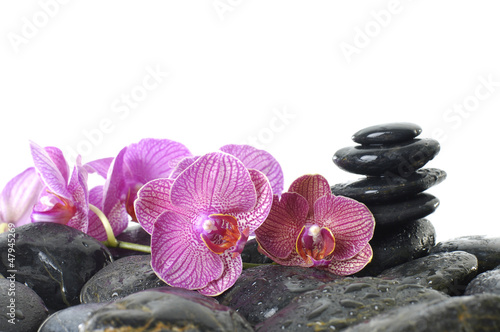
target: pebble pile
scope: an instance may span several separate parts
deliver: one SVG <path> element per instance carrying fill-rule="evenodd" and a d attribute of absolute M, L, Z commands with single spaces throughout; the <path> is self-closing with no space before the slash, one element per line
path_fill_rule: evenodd
<path fill-rule="evenodd" d="M 446 179 L 446 172 L 435 168 L 422 168 L 440 152 L 440 144 L 436 140 L 427 138 L 415 138 L 423 132 L 420 126 L 410 123 L 390 123 L 365 128 L 355 133 L 352 138 L 358 145 L 340 149 L 333 155 L 333 162 L 341 169 L 351 173 L 366 175 L 362 179 L 332 186 L 332 194 L 350 197 L 366 204 L 375 217 L 376 223 L 375 233 L 371 243 L 374 253 L 373 262 L 361 274 L 377 274 L 383 270 L 426 255 L 435 243 L 435 231 L 433 225 L 426 217 L 435 211 L 439 204 L 438 198 L 424 191 Z"/>

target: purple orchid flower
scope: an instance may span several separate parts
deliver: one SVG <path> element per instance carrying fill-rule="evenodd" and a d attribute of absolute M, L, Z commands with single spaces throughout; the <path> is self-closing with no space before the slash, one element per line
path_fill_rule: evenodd
<path fill-rule="evenodd" d="M 339 196 L 334 196 L 326 179 L 320 175 L 306 175 L 299 178 L 292 183 L 288 192 L 284 193 L 280 200 L 275 194 L 271 210 L 266 220 L 256 231 L 256 238 L 259 244 L 259 251 L 282 265 L 309 267 L 314 267 L 325 270 L 337 275 L 349 275 L 358 272 L 370 262 L 373 254 L 369 241 L 373 235 L 375 224 L 374 216 L 365 205 L 350 198 Z"/>
<path fill-rule="evenodd" d="M 38 202 L 34 206 L 31 215 L 32 222 L 54 222 L 68 225 L 81 231 L 87 233 L 89 221 L 88 218 L 88 201 L 87 178 L 87 172 L 81 164 L 81 158 L 77 157 L 77 164 L 74 168 L 70 178 L 69 167 L 60 149 L 53 147 L 49 147 L 43 148 L 31 141 L 31 150 L 36 170 L 44 186 L 38 198 Z"/>
<path fill-rule="evenodd" d="M 143 139 L 137 143 L 129 145 L 121 150 L 111 163 L 109 159 L 98 160 L 87 164 L 89 168 L 106 177 L 105 185 L 90 189 L 90 203 L 99 208 L 108 218 L 115 235 L 119 234 L 127 227 L 130 217 L 133 221 L 137 221 L 134 205 L 138 190 L 146 183 L 152 180 L 160 178 L 168 178 L 181 159 L 192 156 L 189 150 L 180 143 L 166 139 Z M 90 217 L 93 222 L 89 234 L 100 240 L 105 240 L 107 237 L 103 226 L 98 223 L 98 217 L 91 211 Z"/>
<path fill-rule="evenodd" d="M 152 267 L 156 274 L 169 285 L 194 290 L 209 296 L 219 295 L 233 285 L 243 270 L 240 254 L 250 234 L 261 225 L 269 212 L 272 202 L 272 189 L 266 176 L 259 171 L 246 168 L 244 164 L 234 156 L 221 152 L 213 152 L 200 157 L 174 179 L 159 179 L 149 182 L 140 189 L 135 205 L 135 209 L 139 222 L 152 236 L 151 245 Z"/>
<path fill-rule="evenodd" d="M 3 189 L 0 198 L 0 233 L 4 230 L 7 224 L 13 224 L 17 227 L 25 224 L 31 221 L 30 215 L 33 207 L 36 203 L 43 186 L 43 185 L 38 176 L 34 167 L 30 167 L 10 180 Z"/>

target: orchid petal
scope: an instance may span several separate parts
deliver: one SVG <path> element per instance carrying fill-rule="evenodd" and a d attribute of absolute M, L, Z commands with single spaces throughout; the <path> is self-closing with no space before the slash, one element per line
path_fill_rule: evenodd
<path fill-rule="evenodd" d="M 373 234 L 375 223 L 373 215 L 365 205 L 357 201 L 350 198 L 339 196 L 329 195 L 321 197 L 317 200 L 314 206 L 315 222 L 322 227 L 326 227 L 330 229 L 335 236 L 336 246 L 332 256 L 334 260 L 346 260 L 352 258 L 367 245 Z"/>
<path fill-rule="evenodd" d="M 113 160 L 112 156 L 108 158 L 104 158 L 95 160 L 87 163 L 83 166 L 87 171 L 89 174 L 94 173 L 96 173 L 102 177 L 105 178 L 107 177 L 107 173 Z"/>
<path fill-rule="evenodd" d="M 180 173 L 181 173 L 190 166 L 197 160 L 198 160 L 199 156 L 193 156 L 191 157 L 187 157 L 182 159 L 177 165 L 170 176 L 170 178 L 177 178 Z"/>
<path fill-rule="evenodd" d="M 65 178 L 65 174 L 61 172 L 61 168 L 63 168 L 59 160 L 57 165 L 51 158 L 45 149 L 44 149 L 35 143 L 31 141 L 31 151 L 33 158 L 35 166 L 42 180 L 52 193 L 67 199 L 70 199 L 71 196 L 67 189 L 67 178 Z"/>
<path fill-rule="evenodd" d="M 255 187 L 251 179 L 250 174 L 241 161 L 231 155 L 220 152 L 214 152 L 201 157 L 194 163 L 176 178 L 171 190 L 171 200 L 172 204 L 194 213 L 202 212 L 207 214 L 220 213 L 236 213 L 249 211 L 255 206 L 257 198 Z"/>
<path fill-rule="evenodd" d="M 218 279 L 222 276 L 224 265 L 219 255 L 212 253 L 206 246 L 196 231 L 193 222 L 182 215 L 168 211 L 160 215 L 155 223 L 151 241 L 152 245 L 152 258 L 151 265 L 156 274 L 164 281 L 171 286 L 189 289 L 197 289 L 205 287 L 210 282 Z"/>
<path fill-rule="evenodd" d="M 201 288 L 197 290 L 200 293 L 207 296 L 217 296 L 221 294 L 235 284 L 235 283 L 241 274 L 243 265 L 242 260 L 240 255 L 234 258 L 231 252 L 227 252 L 220 256 L 224 265 L 224 271 L 221 277 L 213 281 L 208 283 L 206 287 Z"/>
<path fill-rule="evenodd" d="M 174 180 L 170 179 L 156 179 L 145 184 L 139 191 L 134 206 L 138 221 L 145 231 L 152 235 L 154 224 L 158 216 L 167 210 L 176 210 L 176 207 L 171 204 L 170 199 L 170 191 Z"/>
<path fill-rule="evenodd" d="M 165 178 L 169 177 L 173 170 L 181 159 L 191 156 L 190 152 L 183 144 L 166 139 L 143 139 L 137 143 L 128 146 L 124 159 L 126 166 L 124 175 L 128 178 L 133 179 L 142 184 L 144 184 L 151 180 L 159 178 Z"/>
<path fill-rule="evenodd" d="M 66 161 L 62 152 L 59 148 L 48 146 L 50 147 L 45 147 L 44 149 L 47 153 L 47 154 L 57 167 L 65 180 L 65 183 L 68 183 L 69 179 L 69 171 L 70 171 L 68 163 Z"/>
<path fill-rule="evenodd" d="M 100 219 L 94 212 L 90 210 L 89 213 L 89 222 L 87 234 L 95 238 L 100 241 L 104 241 L 107 240 L 107 236 L 106 231 Z M 103 193 L 103 186 L 96 186 L 89 191 L 89 203 L 95 206 L 102 211 Z"/>
<path fill-rule="evenodd" d="M 284 259 L 288 257 L 291 253 L 295 251 L 295 245 L 297 237 L 306 221 L 307 212 L 309 209 L 306 199 L 297 193 L 283 193 L 280 200 L 276 194 L 274 197 L 272 207 L 266 220 L 255 232 L 257 241 L 264 251 L 270 254 L 270 258 L 274 259 L 274 257 Z"/>
<path fill-rule="evenodd" d="M 351 275 L 358 272 L 364 268 L 371 260 L 373 256 L 373 252 L 371 247 L 368 243 L 358 254 L 351 258 L 347 260 L 342 261 L 334 260 L 326 267 L 319 267 L 325 270 L 336 275 L 343 276 Z"/>
<path fill-rule="evenodd" d="M 229 144 L 231 145 L 226 145 L 220 148 L 220 150 L 236 157 L 249 169 L 255 169 L 260 171 L 267 176 L 273 190 L 273 194 L 281 195 L 284 187 L 284 176 L 280 165 L 277 161 L 271 154 L 264 150 L 260 150 L 248 145 L 241 145 Z"/>
<path fill-rule="evenodd" d="M 17 226 L 20 226 L 29 222 L 30 222 L 30 213 L 38 198 L 43 187 L 43 185 L 38 176 L 34 167 L 30 167 L 10 180 L 1 192 L 0 201 L 0 223 L 13 223 Z"/>
<path fill-rule="evenodd" d="M 321 197 L 325 195 L 331 195 L 331 190 L 329 185 L 327 181 L 323 176 L 317 174 L 315 175 L 305 175 L 298 178 L 290 185 L 289 192 L 295 192 L 305 197 L 309 205 L 308 217 L 311 218 L 313 217 L 314 207 L 314 203 Z"/>
<path fill-rule="evenodd" d="M 88 176 L 86 170 L 82 166 L 78 165 L 74 167 L 70 181 L 68 185 L 68 190 L 72 195 L 72 202 L 76 208 L 76 212 L 74 216 L 68 221 L 67 225 L 83 232 L 87 234 L 88 228 L 88 199 L 87 178 Z"/>
<path fill-rule="evenodd" d="M 266 176 L 258 170 L 250 169 L 249 171 L 257 193 L 257 201 L 254 209 L 248 212 L 238 213 L 234 214 L 234 216 L 238 221 L 238 226 L 241 231 L 248 226 L 250 234 L 253 234 L 258 227 L 260 227 L 268 215 L 272 205 L 273 200 L 272 189 Z"/>

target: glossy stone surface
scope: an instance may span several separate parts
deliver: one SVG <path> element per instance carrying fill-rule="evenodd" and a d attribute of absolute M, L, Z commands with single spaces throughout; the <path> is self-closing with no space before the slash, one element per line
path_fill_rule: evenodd
<path fill-rule="evenodd" d="M 426 217 L 436 210 L 440 203 L 439 199 L 432 195 L 427 193 L 421 193 L 407 198 L 406 200 L 383 204 L 366 204 L 374 216 L 376 221 L 376 226 L 382 226 L 393 225 Z"/>
<path fill-rule="evenodd" d="M 387 269 L 427 255 L 429 251 L 435 244 L 435 229 L 431 222 L 426 219 L 419 219 L 419 220 L 408 222 L 398 227 L 375 227 L 375 232 L 373 238 L 370 242 L 373 250 L 373 260 L 361 271 L 356 275 L 363 276 L 376 276 L 383 271 Z"/>
<path fill-rule="evenodd" d="M 166 288 L 157 288 L 133 294 L 105 306 L 91 317 L 82 327 L 86 331 L 177 331 L 236 331 L 249 332 L 253 330 L 249 323 L 240 315 L 231 308 L 218 304 L 216 300 L 201 295 L 195 291 L 189 291 L 171 287 Z"/>
<path fill-rule="evenodd" d="M 320 331 L 338 331 L 396 307 L 408 306 L 408 305 L 436 300 L 446 300 L 448 296 L 440 292 L 417 285 L 402 285 L 397 281 L 368 278 L 344 278 L 324 285 L 315 290 L 301 294 L 294 298 L 292 302 L 271 318 L 256 326 L 256 331 Z"/>
<path fill-rule="evenodd" d="M 333 155 L 333 162 L 341 169 L 348 172 L 358 174 L 379 176 L 391 172 L 400 176 L 404 177 L 409 175 L 421 168 L 436 156 L 440 150 L 440 145 L 438 141 L 428 138 L 423 139 L 415 139 L 407 142 L 387 145 L 375 146 L 353 146 L 340 149 Z"/>
<path fill-rule="evenodd" d="M 431 303 L 422 303 L 397 309 L 347 329 L 343 332 L 439 332 L 462 331 L 500 331 L 500 296 L 496 295 L 478 295 L 474 296 L 453 297 L 443 301 L 437 300 Z"/>
<path fill-rule="evenodd" d="M 138 244 L 150 246 L 151 235 L 144 230 L 138 223 L 134 223 L 126 228 L 123 232 L 116 237 L 118 241 L 123 241 Z M 112 254 L 114 259 L 116 260 L 123 257 L 134 255 L 148 255 L 145 253 L 133 250 L 117 248 L 108 248 Z"/>
<path fill-rule="evenodd" d="M 402 200 L 424 191 L 445 180 L 447 174 L 442 170 L 434 168 L 421 169 L 412 174 L 407 177 L 394 176 L 374 177 L 368 177 L 359 180 L 341 184 L 336 184 L 331 187 L 333 194 L 343 196 L 350 197 L 364 203 L 380 203 L 392 201 Z"/>
<path fill-rule="evenodd" d="M 477 259 L 474 255 L 461 251 L 456 251 L 430 255 L 417 259 L 411 261 L 383 271 L 378 277 L 385 279 L 390 279 L 397 280 L 403 284 L 417 284 L 435 289 L 454 296 L 463 294 L 468 284 L 477 274 Z"/>
<path fill-rule="evenodd" d="M 500 295 L 500 267 L 495 268 L 497 269 L 490 270 L 482 273 L 476 276 L 467 286 L 465 291 L 465 295 L 481 294 L 485 293 L 496 294 Z"/>
<path fill-rule="evenodd" d="M 253 325 L 261 322 L 271 317 L 279 310 L 284 307 L 296 296 L 301 293 L 315 289 L 321 285 L 341 277 L 322 271 L 310 268 L 292 267 L 276 265 L 267 265 L 244 270 L 234 286 L 227 291 L 218 298 L 221 304 L 226 305 L 236 310 Z"/>
<path fill-rule="evenodd" d="M 111 254 L 103 244 L 95 239 L 73 228 L 64 225 L 53 223 L 30 223 L 17 228 L 15 233 L 16 239 L 15 245 L 16 255 L 15 263 L 16 273 L 16 280 L 27 285 L 39 295 L 49 309 L 56 310 L 80 303 L 79 298 L 80 291 L 84 284 L 98 271 L 112 261 Z M 7 257 L 7 250 L 8 246 L 6 233 L 1 233 L 0 238 L 0 273 L 4 274 L 10 269 Z"/>
<path fill-rule="evenodd" d="M 472 235 L 470 236 L 464 236 L 438 243 L 430 252 L 435 253 L 455 251 L 459 250 L 468 252 L 476 256 L 479 262 L 478 271 L 480 273 L 495 268 L 500 265 L 500 237 L 493 237 L 482 235 Z"/>
<path fill-rule="evenodd" d="M 258 245 L 257 241 L 255 239 L 250 239 L 246 244 L 241 254 L 242 261 L 245 263 L 264 264 L 272 263 L 273 261 L 268 257 L 257 251 Z"/>
<path fill-rule="evenodd" d="M 137 255 L 124 257 L 117 260 L 100 270 L 83 286 L 80 296 L 82 303 L 103 302 L 113 301 L 131 294 L 148 289 L 167 286 L 154 272 L 150 264 L 151 260 L 151 255 Z"/>
<path fill-rule="evenodd" d="M 100 310 L 106 303 L 91 303 L 89 304 L 81 304 L 60 310 L 50 316 L 40 327 L 39 332 L 60 332 L 79 331 L 79 325 L 85 323 L 92 315 Z"/>
<path fill-rule="evenodd" d="M 13 275 L 7 272 L 6 276 L 10 279 L 0 279 L 0 331 L 5 332 L 14 332 L 18 331 L 31 332 L 36 332 L 41 323 L 48 317 L 48 311 L 40 297 L 31 289 L 25 285 L 15 281 L 15 278 L 9 278 Z"/>
<path fill-rule="evenodd" d="M 422 132 L 422 128 L 416 124 L 405 122 L 399 122 L 397 123 L 389 123 L 371 126 L 360 130 L 352 136 L 352 140 L 357 143 L 364 144 L 383 144 L 403 142 L 415 138 Z"/>

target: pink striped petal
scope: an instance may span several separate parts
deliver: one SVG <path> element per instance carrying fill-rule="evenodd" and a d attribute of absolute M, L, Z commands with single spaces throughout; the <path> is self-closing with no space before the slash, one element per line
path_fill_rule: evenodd
<path fill-rule="evenodd" d="M 334 260 L 326 267 L 321 269 L 327 270 L 327 271 L 336 275 L 343 276 L 351 275 L 360 271 L 370 262 L 373 256 L 373 252 L 371 247 L 368 243 L 357 255 L 347 260 L 342 261 Z"/>
<path fill-rule="evenodd" d="M 366 246 L 373 235 L 375 225 L 375 221 L 373 215 L 365 205 L 357 201 L 350 198 L 339 196 L 329 195 L 321 197 L 317 200 L 314 206 L 314 210 L 315 220 L 318 225 L 329 228 L 335 236 L 336 246 L 332 256 L 334 260 L 346 260 L 352 258 Z"/>
<path fill-rule="evenodd" d="M 36 203 L 43 187 L 43 185 L 38 176 L 34 167 L 30 167 L 10 180 L 2 190 L 0 198 L 0 223 L 14 223 L 17 227 L 30 222 L 30 215 L 33 207 Z"/>
<path fill-rule="evenodd" d="M 58 160 L 58 164 L 54 163 L 47 151 L 32 141 L 30 144 L 32 156 L 34 161 L 35 167 L 42 180 L 52 193 L 69 200 L 71 196 L 67 189 L 67 174 L 61 172 L 60 168 L 64 169 Z"/>
<path fill-rule="evenodd" d="M 257 241 L 264 251 L 268 253 L 270 258 L 279 258 L 284 259 L 288 257 L 291 253 L 295 251 L 297 237 L 306 221 L 307 212 L 309 209 L 307 202 L 304 197 L 296 193 L 283 193 L 280 200 L 277 195 L 274 195 L 272 207 L 266 220 L 255 232 Z"/>
<path fill-rule="evenodd" d="M 209 296 L 217 296 L 221 294 L 234 285 L 237 280 L 241 274 L 242 270 L 242 262 L 240 254 L 237 257 L 233 258 L 231 253 L 226 252 L 220 256 L 224 265 L 224 271 L 221 277 L 211 282 L 205 287 L 198 289 L 198 292 L 204 295 Z"/>
<path fill-rule="evenodd" d="M 174 178 L 173 179 L 177 178 L 180 173 L 181 173 L 195 162 L 199 157 L 200 156 L 194 156 L 190 157 L 187 157 L 182 159 L 177 165 L 170 176 L 170 178 Z"/>
<path fill-rule="evenodd" d="M 103 225 L 100 219 L 93 211 L 89 210 L 89 222 L 87 234 L 95 238 L 100 241 L 104 241 L 107 240 L 107 235 Z M 103 191 L 103 186 L 96 186 L 89 191 L 89 203 L 95 206 L 102 211 Z"/>
<path fill-rule="evenodd" d="M 209 214 L 220 213 L 229 214 L 249 211 L 255 206 L 257 198 L 255 187 L 248 171 L 242 163 L 236 158 L 228 154 L 220 152 L 215 152 L 204 155 L 178 176 L 172 186 L 171 193 L 171 203 L 185 210 L 196 214 L 201 213 Z"/>
<path fill-rule="evenodd" d="M 144 184 L 151 180 L 159 178 L 168 178 L 180 160 L 191 155 L 189 151 L 183 144 L 166 139 L 155 139 L 150 138 L 143 139 L 137 143 L 129 145 L 126 153 L 124 159 L 126 166 L 124 176 L 130 179 L 134 179 L 137 182 Z"/>
<path fill-rule="evenodd" d="M 238 221 L 238 227 L 242 232 L 247 226 L 249 229 L 249 233 L 253 234 L 258 227 L 260 227 L 268 215 L 272 205 L 273 200 L 272 189 L 266 176 L 258 170 L 250 169 L 249 171 L 257 193 L 257 201 L 254 209 L 248 212 L 234 214 Z"/>
<path fill-rule="evenodd" d="M 261 254 L 265 255 L 273 260 L 275 263 L 286 266 L 312 267 L 315 264 L 312 262 L 309 263 L 303 259 L 297 252 L 294 248 L 290 254 L 290 255 L 285 258 L 280 258 L 272 255 L 266 251 L 259 244 L 258 250 Z"/>
<path fill-rule="evenodd" d="M 64 157 L 62 152 L 59 148 L 53 147 L 45 147 L 44 149 L 47 153 L 47 154 L 57 167 L 65 180 L 67 184 L 69 180 L 69 170 L 70 172 L 69 166 Z"/>
<path fill-rule="evenodd" d="M 88 228 L 88 196 L 87 181 L 88 175 L 85 169 L 82 166 L 78 165 L 74 167 L 70 181 L 68 185 L 68 190 L 72 196 L 72 201 L 76 209 L 75 215 L 68 221 L 67 225 L 83 232 L 87 234 Z M 79 158 L 77 162 L 79 165 Z"/>
<path fill-rule="evenodd" d="M 314 205 L 316 201 L 321 197 L 327 195 L 331 195 L 331 190 L 329 185 L 327 181 L 323 176 L 317 174 L 315 175 L 305 175 L 298 178 L 290 185 L 288 192 L 295 192 L 305 197 L 309 205 L 308 217 L 311 218 L 313 217 L 314 210 Z"/>
<path fill-rule="evenodd" d="M 255 169 L 265 174 L 268 178 L 273 190 L 273 194 L 281 195 L 284 185 L 284 176 L 280 165 L 277 161 L 271 154 L 264 150 L 260 150 L 248 145 L 241 145 L 229 144 L 231 145 L 226 145 L 220 148 L 221 151 L 228 153 L 238 158 L 249 169 Z"/>
<path fill-rule="evenodd" d="M 107 177 L 107 174 L 113 159 L 112 157 L 108 158 L 104 158 L 92 161 L 85 164 L 84 163 L 84 167 L 90 175 L 91 172 L 92 173 L 96 173 L 102 177 L 105 178 Z"/>
<path fill-rule="evenodd" d="M 184 288 L 193 290 L 205 287 L 211 282 L 220 278 L 223 273 L 224 265 L 219 255 L 213 253 L 208 249 L 195 229 L 193 222 L 185 217 L 173 212 L 167 211 L 160 215 L 155 223 L 151 241 L 152 247 L 152 260 L 151 265 L 157 276 L 171 286 Z"/>
<path fill-rule="evenodd" d="M 158 216 L 167 210 L 179 210 L 170 203 L 170 191 L 174 180 L 170 179 L 156 179 L 147 183 L 139 190 L 137 199 L 134 204 L 137 219 L 141 226 L 150 234 L 152 234 L 154 224 Z"/>

